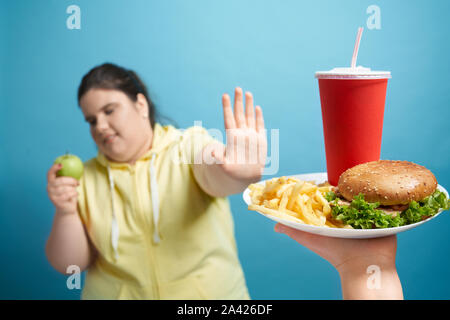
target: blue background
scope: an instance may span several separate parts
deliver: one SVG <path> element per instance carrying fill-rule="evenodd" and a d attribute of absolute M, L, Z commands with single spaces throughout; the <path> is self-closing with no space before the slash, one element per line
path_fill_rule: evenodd
<path fill-rule="evenodd" d="M 109 61 L 136 70 L 150 88 L 150 94 L 163 114 L 172 118 L 184 129 L 200 120 L 206 128 L 223 128 L 221 95 L 239 86 L 253 93 L 257 104 L 263 107 L 267 129 L 280 129 L 280 169 L 276 176 L 326 171 L 318 86 L 313 72 L 350 64 L 357 27 L 365 27 L 357 64 L 393 73 L 388 86 L 381 158 L 408 160 L 424 165 L 435 174 L 440 184 L 450 189 L 450 143 L 448 126 L 450 94 L 449 26 L 450 1 L 349 1 L 274 1 L 223 0 L 159 1 L 22 1 L 1 0 L 0 15 L 0 99 L 1 103 L 0 124 L 0 299 L 79 299 L 80 290 L 67 290 L 65 277 L 52 269 L 45 258 L 44 247 L 52 225 L 54 209 L 46 193 L 46 174 L 54 159 L 68 150 L 80 156 L 85 161 L 96 155 L 96 149 L 76 102 L 76 91 L 82 76 L 93 66 Z M 239 251 L 251 296 L 255 299 L 341 299 L 340 277 L 330 264 L 286 236 L 275 233 L 271 221 L 247 210 L 240 194 L 230 197 Z M 450 299 L 450 251 L 449 236 L 450 218 L 447 212 L 427 224 L 398 236 L 397 266 L 406 299 Z M 67 7 L 76 3 L 81 9 L 81 30 L 70 30 L 66 27 Z M 381 10 L 381 30 L 369 30 L 366 25 L 368 5 L 377 4 Z"/>

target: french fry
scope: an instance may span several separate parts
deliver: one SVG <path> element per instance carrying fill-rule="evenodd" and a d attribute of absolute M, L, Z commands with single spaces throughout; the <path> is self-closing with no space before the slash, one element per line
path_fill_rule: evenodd
<path fill-rule="evenodd" d="M 285 184 L 280 186 L 277 191 L 276 194 L 276 196 L 280 198 L 287 189 L 294 185 L 294 183 L 287 183 Z"/>
<path fill-rule="evenodd" d="M 321 225 L 319 226 L 325 226 L 326 224 L 327 219 L 326 218 L 325 216 L 320 216 L 319 218 Z"/>
<path fill-rule="evenodd" d="M 248 187 L 251 191 L 256 190 L 262 190 L 264 189 L 264 185 L 257 183 L 249 185 L 249 187 Z"/>
<path fill-rule="evenodd" d="M 305 183 L 302 189 L 302 190 L 303 195 L 305 193 L 310 194 L 314 193 L 317 189 L 317 186 L 313 185 L 309 183 Z"/>
<path fill-rule="evenodd" d="M 300 192 L 302 189 L 304 185 L 304 182 L 300 181 L 298 182 L 297 182 L 292 191 L 290 195 L 290 198 L 287 204 L 287 209 L 291 210 L 297 198 L 297 196 Z"/>
<path fill-rule="evenodd" d="M 314 210 L 319 209 L 317 210 L 322 210 L 323 206 L 320 202 L 316 201 L 315 197 L 312 197 L 311 199 L 311 203 L 312 207 Z"/>
<path fill-rule="evenodd" d="M 332 228 L 352 228 L 339 221 L 333 219 L 330 205 L 323 195 L 335 188 L 328 183 L 324 183 L 317 185 L 312 181 L 304 181 L 294 178 L 284 176 L 279 178 L 273 178 L 265 182 L 265 184 L 253 184 L 249 186 L 251 203 L 248 210 L 255 210 L 265 214 L 301 223 Z"/>
<path fill-rule="evenodd" d="M 280 202 L 279 209 L 280 211 L 284 211 L 286 209 L 289 199 L 289 197 L 292 191 L 292 188 L 287 189 L 282 195 L 282 197 Z"/>
<path fill-rule="evenodd" d="M 276 198 L 275 199 L 269 200 L 264 200 L 263 202 L 263 206 L 265 206 L 271 209 L 275 209 L 278 210 L 278 205 L 280 200 Z"/>
<path fill-rule="evenodd" d="M 265 192 L 263 193 L 270 193 L 277 189 L 280 185 L 279 181 L 272 181 L 270 184 L 266 185 L 266 186 L 263 191 Z"/>
<path fill-rule="evenodd" d="M 326 193 L 332 191 L 332 187 L 330 186 L 327 186 L 323 187 L 318 187 L 318 191 L 322 193 Z"/>
<path fill-rule="evenodd" d="M 305 223 L 304 221 L 298 218 L 287 213 L 282 212 L 264 207 L 265 206 L 254 205 L 250 205 L 247 207 L 251 210 L 258 211 L 268 215 L 271 215 L 280 218 L 292 221 L 301 223 Z"/>
<path fill-rule="evenodd" d="M 308 208 L 307 204 L 305 202 L 305 196 L 307 197 L 306 195 L 302 195 L 302 197 L 300 201 L 300 206 L 302 210 L 302 213 L 303 215 L 310 224 L 317 226 L 321 226 L 323 224 L 322 223 L 319 218 L 317 218 L 314 212 Z"/>
<path fill-rule="evenodd" d="M 261 198 L 263 194 L 262 191 L 256 190 L 252 191 L 251 191 L 250 195 L 251 201 L 252 203 L 259 204 L 261 203 Z"/>
<path fill-rule="evenodd" d="M 337 228 L 339 227 L 335 225 L 328 220 L 327 220 L 325 225 L 332 228 Z"/>
<path fill-rule="evenodd" d="M 331 208 L 328 202 L 319 191 L 316 191 L 315 195 L 317 200 L 323 205 L 323 212 L 326 214 L 324 215 L 329 215 L 331 212 Z"/>
<path fill-rule="evenodd" d="M 289 210 L 288 209 L 284 209 L 286 210 L 282 211 L 298 219 L 303 221 L 300 216 L 298 212 Z"/>

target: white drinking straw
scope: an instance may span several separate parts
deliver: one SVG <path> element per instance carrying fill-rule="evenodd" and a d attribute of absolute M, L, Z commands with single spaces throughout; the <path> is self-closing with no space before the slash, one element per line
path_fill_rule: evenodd
<path fill-rule="evenodd" d="M 358 30 L 358 31 L 354 48 L 354 50 L 351 63 L 351 68 L 356 68 L 356 64 L 359 48 L 360 43 L 363 30 L 363 29 L 361 26 Z"/>

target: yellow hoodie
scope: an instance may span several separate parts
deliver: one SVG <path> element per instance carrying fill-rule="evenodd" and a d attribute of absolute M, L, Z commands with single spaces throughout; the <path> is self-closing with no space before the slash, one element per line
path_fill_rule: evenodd
<path fill-rule="evenodd" d="M 101 152 L 94 158 L 85 163 L 85 170 L 80 181 L 78 203 L 80 217 L 86 228 L 90 239 L 99 253 L 98 258 L 87 271 L 82 299 L 248 299 L 249 297 L 238 255 L 234 235 L 234 227 L 228 199 L 211 197 L 202 190 L 195 180 L 192 169 L 195 154 L 214 139 L 202 127 L 191 127 L 183 132 L 173 127 L 155 124 L 152 148 L 133 165 L 109 161 Z"/>

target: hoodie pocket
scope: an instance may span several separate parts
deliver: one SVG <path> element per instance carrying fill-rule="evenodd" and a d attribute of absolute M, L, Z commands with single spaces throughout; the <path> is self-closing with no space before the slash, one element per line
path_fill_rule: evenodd
<path fill-rule="evenodd" d="M 82 298 L 84 300 L 113 300 L 118 298 L 119 294 L 122 289 L 122 284 L 118 280 L 111 277 L 94 269 L 92 269 L 87 271 L 84 288 L 83 287 Z"/>
<path fill-rule="evenodd" d="M 203 300 L 208 298 L 195 277 L 188 277 L 183 279 L 163 284 L 160 285 L 160 293 L 161 299 L 166 300 Z"/>
<path fill-rule="evenodd" d="M 83 289 L 82 299 L 87 300 L 142 300 L 155 299 L 153 287 L 149 286 L 143 287 L 134 285 L 124 280 L 120 280 L 103 273 L 95 271 L 93 272 L 88 271 L 84 288 Z"/>

